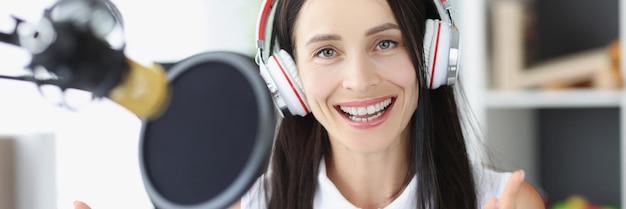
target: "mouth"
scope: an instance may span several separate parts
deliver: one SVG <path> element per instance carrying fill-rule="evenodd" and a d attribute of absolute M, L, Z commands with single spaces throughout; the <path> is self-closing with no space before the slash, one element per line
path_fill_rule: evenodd
<path fill-rule="evenodd" d="M 392 107 L 396 99 L 395 97 L 392 97 L 373 104 L 357 106 L 358 105 L 336 105 L 335 108 L 348 119 L 355 122 L 368 122 L 373 121 L 379 118 L 385 114 L 390 107 Z"/>

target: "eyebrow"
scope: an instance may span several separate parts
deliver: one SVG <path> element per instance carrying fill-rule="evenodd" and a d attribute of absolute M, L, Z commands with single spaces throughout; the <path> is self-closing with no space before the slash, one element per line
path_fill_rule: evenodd
<path fill-rule="evenodd" d="M 311 43 L 323 41 L 341 40 L 341 37 L 337 35 L 334 35 L 325 34 L 321 35 L 317 35 L 311 38 L 306 44 L 307 45 L 311 44 Z"/>
<path fill-rule="evenodd" d="M 388 30 L 395 29 L 399 29 L 399 26 L 395 24 L 391 23 L 386 23 L 372 28 L 367 31 L 366 30 L 365 36 L 369 36 L 378 33 Z M 329 34 L 320 34 L 322 35 L 317 35 L 311 38 L 305 45 L 308 45 L 315 42 L 326 41 L 332 41 L 341 40 L 341 37 L 337 35 Z"/>
<path fill-rule="evenodd" d="M 374 34 L 388 30 L 394 29 L 398 29 L 399 31 L 399 26 L 396 24 L 390 23 L 386 23 L 372 28 L 365 33 L 365 36 L 369 36 Z"/>

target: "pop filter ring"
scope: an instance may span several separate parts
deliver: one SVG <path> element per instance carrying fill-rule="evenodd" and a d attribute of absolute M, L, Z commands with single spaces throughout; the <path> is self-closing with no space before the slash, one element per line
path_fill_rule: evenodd
<path fill-rule="evenodd" d="M 258 114 L 258 122 L 256 139 L 246 164 L 241 170 L 239 174 L 229 186 L 218 195 L 214 197 L 207 197 L 207 200 L 201 203 L 192 205 L 186 204 L 182 204 L 169 200 L 161 193 L 157 189 L 151 180 L 150 175 L 147 171 L 144 153 L 144 145 L 148 139 L 146 139 L 146 128 L 152 121 L 143 120 L 142 124 L 139 149 L 140 149 L 139 159 L 142 179 L 146 190 L 152 202 L 156 208 L 180 209 L 226 208 L 240 199 L 263 172 L 269 161 L 273 144 L 276 121 L 273 104 L 272 100 L 266 85 L 258 71 L 258 67 L 251 58 L 232 52 L 207 52 L 195 55 L 173 65 L 167 74 L 169 83 L 174 82 L 179 75 L 196 66 L 204 63 L 213 62 L 220 62 L 232 66 L 240 72 L 249 83 L 256 98 Z M 215 168 L 216 172 L 220 172 L 221 168 Z M 229 140 L 227 139 L 214 139 L 217 140 Z"/>

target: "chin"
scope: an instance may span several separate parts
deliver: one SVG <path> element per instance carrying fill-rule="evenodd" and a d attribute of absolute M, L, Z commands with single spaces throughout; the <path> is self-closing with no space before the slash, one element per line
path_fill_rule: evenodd
<path fill-rule="evenodd" d="M 392 146 L 398 143 L 394 143 L 395 139 L 387 138 L 390 136 L 388 132 L 383 134 L 375 134 L 377 135 L 370 134 L 366 137 L 356 137 L 358 136 L 353 137 L 345 138 L 347 140 L 342 143 L 349 150 L 365 154 L 371 154 L 380 153 L 392 149 Z"/>

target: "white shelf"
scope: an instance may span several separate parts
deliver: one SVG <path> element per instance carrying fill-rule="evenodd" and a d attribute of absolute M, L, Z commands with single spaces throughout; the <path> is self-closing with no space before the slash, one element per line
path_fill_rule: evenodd
<path fill-rule="evenodd" d="M 486 97 L 486 104 L 488 108 L 530 109 L 531 108 L 583 108 L 606 107 L 620 107 L 624 93 L 620 90 L 603 90 L 581 89 L 573 90 L 559 90 L 551 91 L 541 90 L 499 91 L 492 90 L 487 92 Z"/>

